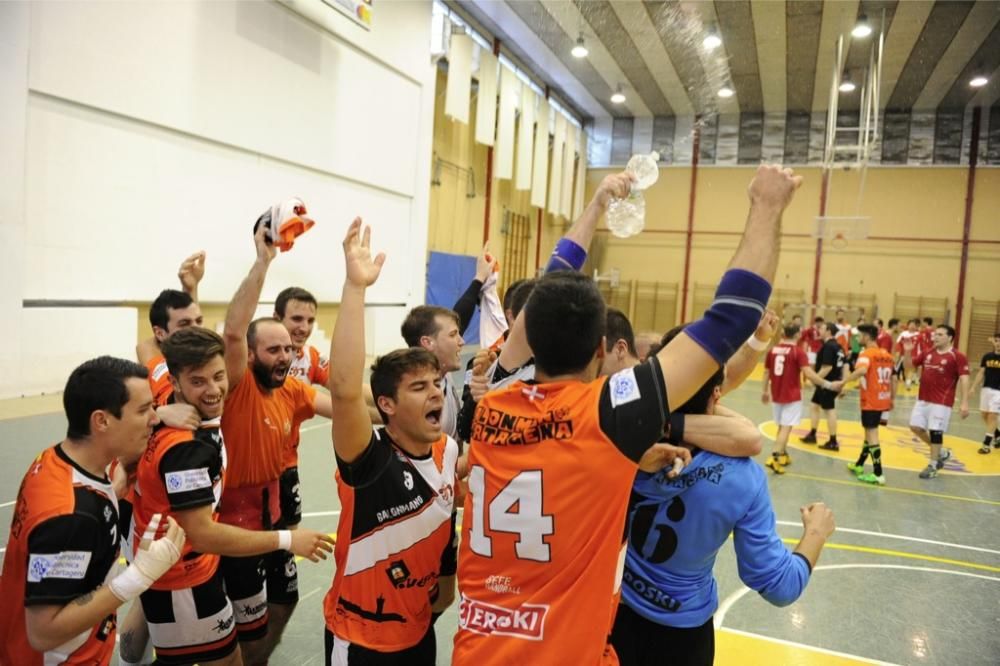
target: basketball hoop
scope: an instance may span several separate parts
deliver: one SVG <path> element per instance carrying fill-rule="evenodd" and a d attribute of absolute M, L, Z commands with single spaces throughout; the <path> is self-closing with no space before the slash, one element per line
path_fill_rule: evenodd
<path fill-rule="evenodd" d="M 816 220 L 812 236 L 816 238 L 821 238 L 830 242 L 830 246 L 836 250 L 846 249 L 849 240 L 866 239 L 869 234 L 871 218 L 863 216 L 848 216 L 844 217 L 818 216 Z"/>

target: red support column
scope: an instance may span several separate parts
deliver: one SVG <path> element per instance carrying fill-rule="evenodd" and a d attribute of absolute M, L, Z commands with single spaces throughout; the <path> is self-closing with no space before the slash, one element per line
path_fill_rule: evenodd
<path fill-rule="evenodd" d="M 692 155 L 692 170 L 689 197 L 689 206 L 686 236 L 685 254 L 680 318 L 682 322 L 687 320 L 687 304 L 689 288 L 690 262 L 693 237 L 693 226 L 696 198 L 697 175 L 699 162 L 700 140 L 700 127 L 699 122 L 700 118 L 696 118 L 693 130 Z"/>
<path fill-rule="evenodd" d="M 814 318 L 816 311 L 815 306 L 818 302 L 822 255 L 823 241 L 823 237 L 817 239 L 813 285 L 811 301 L 812 306 L 810 319 Z M 830 169 L 824 169 L 821 184 L 819 214 L 820 218 L 826 215 L 828 189 L 830 176 Z"/>
<path fill-rule="evenodd" d="M 955 321 L 954 323 L 955 333 L 954 345 L 958 348 L 961 332 L 961 326 L 964 308 L 965 288 L 967 273 L 972 211 L 974 200 L 975 179 L 978 160 L 978 153 L 981 117 L 981 107 L 976 107 L 973 111 L 970 148 L 970 160 L 968 172 L 960 269 Z"/>

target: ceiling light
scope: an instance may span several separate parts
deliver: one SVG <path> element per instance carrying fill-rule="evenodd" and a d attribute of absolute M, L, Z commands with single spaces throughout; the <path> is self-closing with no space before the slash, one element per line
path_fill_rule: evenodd
<path fill-rule="evenodd" d="M 704 48 L 709 51 L 712 51 L 722 45 L 722 41 L 720 37 L 714 31 L 711 32 L 704 38 L 703 43 Z"/>
<path fill-rule="evenodd" d="M 988 82 L 988 77 L 981 75 L 975 75 L 969 82 L 970 87 L 979 88 L 985 86 Z"/>
<path fill-rule="evenodd" d="M 732 88 L 728 86 L 723 86 L 717 93 L 720 98 L 731 98 L 735 94 Z"/>
<path fill-rule="evenodd" d="M 842 81 L 839 86 L 839 91 L 843 93 L 850 93 L 856 91 L 856 85 L 849 76 L 845 75 L 844 79 Z"/>
<path fill-rule="evenodd" d="M 578 37 L 571 51 L 572 56 L 579 59 L 585 58 L 589 52 L 585 45 L 584 37 L 583 37 L 582 32 Z"/>
<path fill-rule="evenodd" d="M 623 104 L 626 100 L 621 84 L 619 84 L 616 89 L 616 91 L 611 95 L 610 101 L 615 104 Z"/>
<path fill-rule="evenodd" d="M 852 36 L 856 38 L 865 38 L 872 34 L 872 30 L 871 26 L 869 23 L 866 15 L 862 14 L 852 31 Z"/>

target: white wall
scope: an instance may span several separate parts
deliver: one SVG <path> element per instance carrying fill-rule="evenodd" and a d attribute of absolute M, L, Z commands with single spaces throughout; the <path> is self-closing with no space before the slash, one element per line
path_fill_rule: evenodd
<path fill-rule="evenodd" d="M 338 301 L 343 278 L 340 243 L 350 219 L 359 214 L 374 226 L 373 245 L 388 253 L 387 265 L 369 300 L 380 305 L 374 324 L 396 332 L 404 311 L 423 300 L 435 76 L 429 55 L 431 6 L 429 2 L 377 2 L 370 32 L 316 0 L 296 0 L 295 4 L 320 13 L 323 28 L 277 2 L 65 2 L 0 3 L 0 97 L 5 100 L 0 138 L 10 179 L 0 177 L 0 232 L 5 252 L 17 260 L 0 268 L 5 285 L 16 284 L 15 293 L 0 296 L 0 312 L 7 323 L 18 318 L 21 300 L 148 301 L 163 287 L 172 285 L 179 260 L 196 249 L 208 251 L 208 270 L 200 292 L 204 301 L 228 301 L 253 259 L 250 226 L 267 205 L 290 196 L 301 196 L 318 224 L 271 267 L 264 300 L 293 283 L 310 289 L 323 301 Z M 19 394 L 28 377 L 0 373 L 0 396 Z M 47 383 L 60 386 L 71 367 L 47 372 Z M 374 352 L 385 351 L 392 337 L 373 331 Z M 103 354 L 102 340 L 96 338 L 84 346 Z M 0 355 L 18 346 L 17 332 Z M 33 372 L 31 364 L 21 364 L 21 373 Z"/>

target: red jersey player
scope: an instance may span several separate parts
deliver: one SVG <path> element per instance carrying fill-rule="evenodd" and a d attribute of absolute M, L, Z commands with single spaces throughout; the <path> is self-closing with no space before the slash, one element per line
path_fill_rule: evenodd
<path fill-rule="evenodd" d="M 789 465 L 791 461 L 787 453 L 787 441 L 793 426 L 798 425 L 801 418 L 801 375 L 805 374 L 813 383 L 828 389 L 832 386 L 830 382 L 819 376 L 812 368 L 805 353 L 797 343 L 799 332 L 798 327 L 792 325 L 784 326 L 782 340 L 769 351 L 765 360 L 765 367 L 762 399 L 764 403 L 772 402 L 775 423 L 778 429 L 772 456 L 765 465 L 777 474 L 783 474 L 785 466 Z"/>
<path fill-rule="evenodd" d="M 918 400 L 912 411 L 910 423 L 911 430 L 922 440 L 930 446 L 930 463 L 920 474 L 920 478 L 935 478 L 952 452 L 948 449 L 942 449 L 943 435 L 948 427 L 957 388 L 961 390 L 960 414 L 963 419 L 968 416 L 969 366 L 967 358 L 953 347 L 955 330 L 947 325 L 940 325 L 934 330 L 933 339 L 934 349 L 917 352 L 909 342 L 904 348 L 907 352 L 903 357 L 908 368 L 918 367 L 922 369 Z"/>

